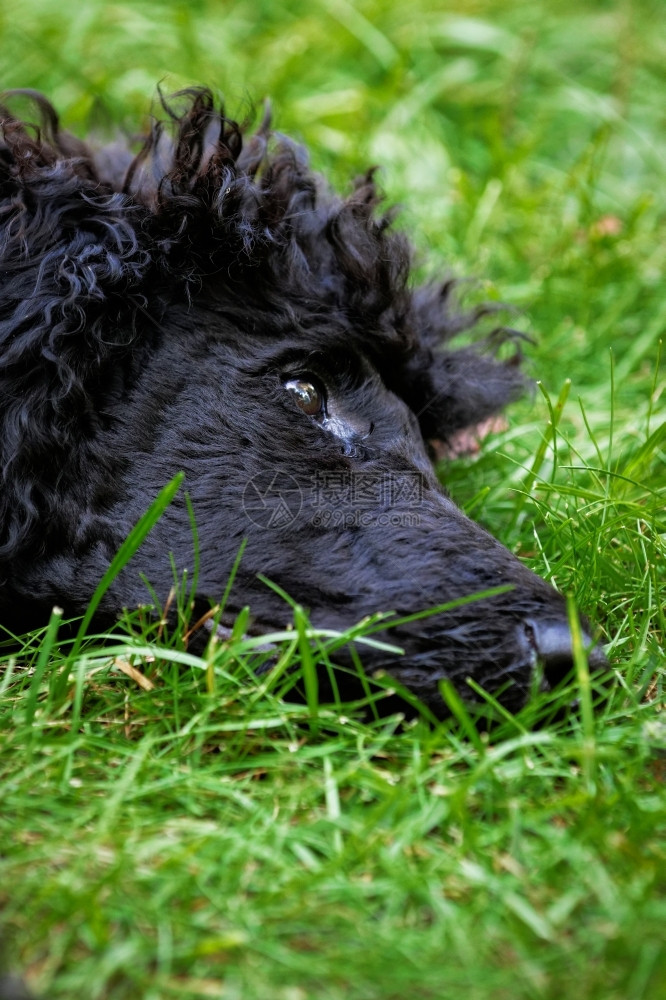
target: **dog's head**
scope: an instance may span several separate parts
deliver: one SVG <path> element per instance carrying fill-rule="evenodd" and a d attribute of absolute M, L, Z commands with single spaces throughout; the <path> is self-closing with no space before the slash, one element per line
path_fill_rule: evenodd
<path fill-rule="evenodd" d="M 429 457 L 429 442 L 455 442 L 457 434 L 484 421 L 524 390 L 518 352 L 501 362 L 494 351 L 506 332 L 457 350 L 452 340 L 480 317 L 456 311 L 451 283 L 413 289 L 408 244 L 377 211 L 378 196 L 371 172 L 358 180 L 350 196 L 341 200 L 310 170 L 302 147 L 270 133 L 266 121 L 251 135 L 217 111 L 207 90 L 187 92 L 185 111 L 170 111 L 171 129 L 156 125 L 136 157 L 119 147 L 93 148 L 61 132 L 50 104 L 35 96 L 42 123 L 35 129 L 4 111 L 0 167 L 1 220 L 0 381 L 0 620 L 11 629 L 38 623 L 57 602 L 70 614 L 81 614 L 117 547 L 160 488 L 183 469 L 199 537 L 198 603 L 219 600 L 241 542 L 247 543 L 230 600 L 231 609 L 250 603 L 257 627 L 268 631 L 285 620 L 285 604 L 258 577 L 263 574 L 308 608 L 316 625 L 345 628 L 367 614 L 392 609 L 400 616 L 504 588 L 498 592 L 395 628 L 393 635 L 406 654 L 386 662 L 384 653 L 368 653 L 367 667 L 382 665 L 438 711 L 444 710 L 437 682 L 471 676 L 516 706 L 523 702 L 539 660 L 552 684 L 571 667 L 571 642 L 562 597 L 455 507 L 436 479 Z M 129 566 L 108 591 L 101 610 L 109 616 L 148 600 L 145 577 L 162 600 L 172 585 L 173 571 L 194 564 L 192 529 L 185 500 L 174 501 Z"/>

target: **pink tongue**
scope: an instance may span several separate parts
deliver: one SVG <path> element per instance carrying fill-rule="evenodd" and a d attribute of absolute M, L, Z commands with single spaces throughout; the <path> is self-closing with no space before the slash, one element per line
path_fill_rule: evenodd
<path fill-rule="evenodd" d="M 479 423 L 457 431 L 447 440 L 431 439 L 429 443 L 433 448 L 437 459 L 452 459 L 458 457 L 477 454 L 480 449 L 480 443 L 488 434 L 508 429 L 508 421 L 502 416 L 492 416 Z"/>

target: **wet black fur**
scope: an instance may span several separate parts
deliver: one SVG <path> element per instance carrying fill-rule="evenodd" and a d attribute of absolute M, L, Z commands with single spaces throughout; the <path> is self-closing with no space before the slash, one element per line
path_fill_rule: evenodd
<path fill-rule="evenodd" d="M 137 157 L 118 146 L 96 150 L 61 131 L 50 104 L 33 94 L 40 124 L 33 128 L 3 110 L 0 155 L 0 622 L 14 632 L 43 623 L 55 603 L 70 617 L 81 613 L 122 540 L 164 484 L 183 469 L 198 525 L 201 553 L 198 595 L 202 607 L 219 600 L 243 537 L 249 539 L 228 608 L 233 612 L 249 602 L 258 629 L 284 625 L 289 609 L 256 576 L 268 576 L 309 609 L 314 624 L 340 629 L 379 609 L 409 613 L 506 583 L 512 590 L 395 630 L 390 637 L 406 650 L 402 658 L 362 652 L 367 671 L 382 665 L 439 712 L 443 709 L 437 681 L 450 676 L 462 689 L 469 674 L 517 707 L 528 693 L 536 654 L 530 621 L 562 622 L 563 598 L 455 507 L 436 480 L 426 451 L 429 439 L 442 439 L 497 412 L 525 388 L 518 360 L 498 361 L 490 341 L 457 350 L 450 341 L 479 317 L 460 315 L 452 305 L 451 285 L 412 288 L 409 245 L 377 210 L 378 196 L 371 172 L 342 200 L 310 170 L 304 149 L 261 125 L 252 135 L 217 111 L 208 90 L 179 95 L 182 111 L 166 110 L 167 126 L 155 125 Z M 192 533 L 182 491 L 105 598 L 99 613 L 109 618 L 150 600 L 143 573 L 164 601 L 173 583 L 170 551 L 179 569 L 193 566 Z M 398 495 L 377 502 L 395 524 L 361 523 L 319 523 L 312 479 L 317 474 L 359 475 L 365 482 L 419 478 L 421 501 Z M 293 522 L 281 526 L 257 527 L 242 509 L 246 485 L 257 474 L 297 483 L 304 503 Z M 299 408 L 283 383 L 299 375 L 322 384 L 329 413 L 349 428 L 345 440 Z"/>

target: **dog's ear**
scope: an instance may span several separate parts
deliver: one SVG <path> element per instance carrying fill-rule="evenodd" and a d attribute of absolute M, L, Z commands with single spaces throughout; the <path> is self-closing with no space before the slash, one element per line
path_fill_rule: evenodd
<path fill-rule="evenodd" d="M 29 126 L 0 108 L 0 552 L 20 543 L 46 502 L 39 492 L 59 475 L 69 453 L 75 453 L 88 432 L 85 423 L 94 419 L 91 395 L 104 379 L 107 361 L 134 338 L 134 319 L 141 304 L 139 293 L 150 261 L 139 240 L 141 210 L 100 182 L 85 145 L 59 131 L 54 110 L 42 99 L 35 99 L 42 116 L 39 126 Z"/>
<path fill-rule="evenodd" d="M 459 431 L 477 426 L 500 412 L 509 403 L 522 396 L 530 384 L 521 367 L 522 357 L 520 343 L 524 335 L 506 328 L 496 328 L 481 340 L 458 348 L 451 347 L 451 340 L 473 327 L 483 318 L 499 310 L 493 305 L 485 305 L 466 312 L 456 307 L 456 284 L 450 281 L 439 287 L 427 286 L 414 292 L 410 321 L 417 346 L 405 369 L 406 397 L 418 418 L 424 438 L 447 442 Z M 513 345 L 509 357 L 500 360 L 499 351 L 509 341 Z"/>
<path fill-rule="evenodd" d="M 59 130 L 54 110 L 42 96 L 35 95 L 42 120 L 38 127 L 27 125 L 0 108 L 0 250 L 2 293 L 2 332 L 0 341 L 4 366 L 20 366 L 27 354 L 38 355 L 57 368 L 58 380 L 68 384 L 75 374 L 77 365 L 94 363 L 118 342 L 126 343 L 132 332 L 117 328 L 115 309 L 127 313 L 127 296 L 142 284 L 148 259 L 139 239 L 145 210 L 100 181 L 91 155 L 84 143 Z"/>

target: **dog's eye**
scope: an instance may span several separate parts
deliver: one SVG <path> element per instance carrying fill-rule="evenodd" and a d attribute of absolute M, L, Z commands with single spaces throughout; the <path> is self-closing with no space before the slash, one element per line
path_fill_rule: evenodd
<path fill-rule="evenodd" d="M 296 403 L 303 412 L 311 416 L 317 416 L 323 413 L 324 405 L 324 396 L 322 391 L 313 382 L 303 379 L 292 379 L 284 383 L 285 388 L 293 397 Z"/>

